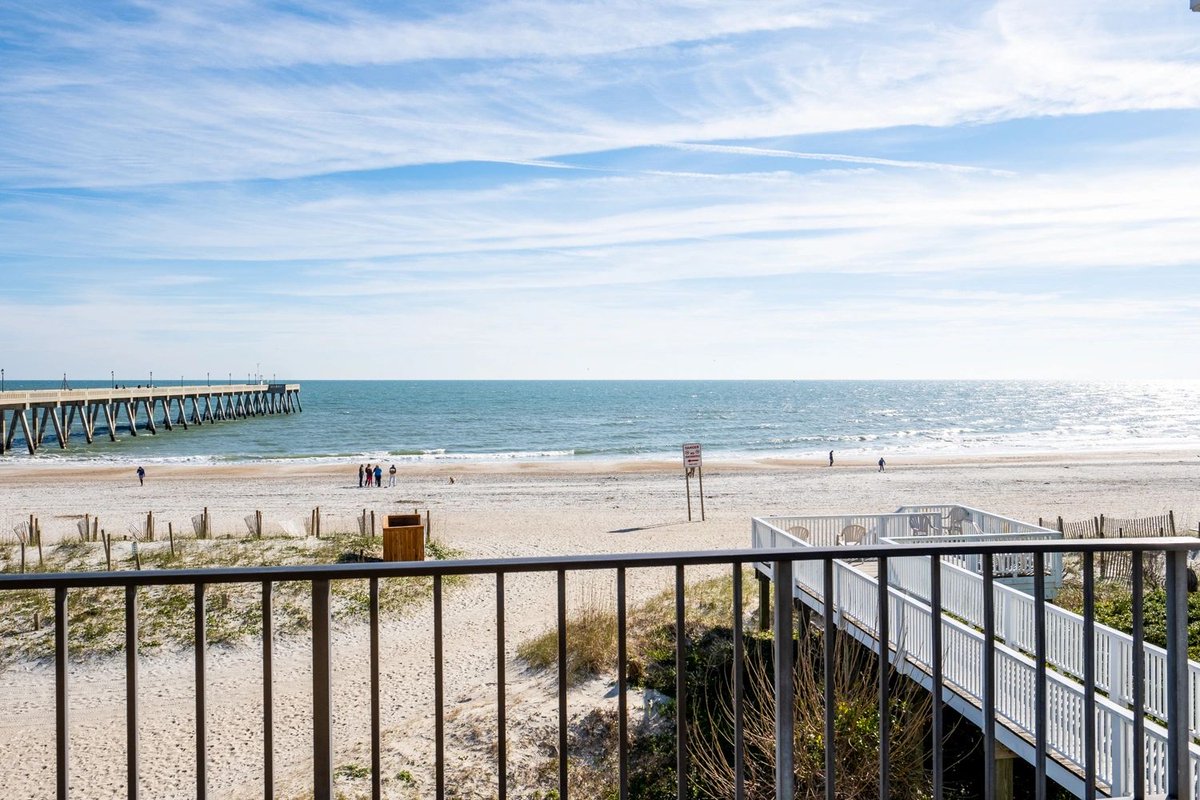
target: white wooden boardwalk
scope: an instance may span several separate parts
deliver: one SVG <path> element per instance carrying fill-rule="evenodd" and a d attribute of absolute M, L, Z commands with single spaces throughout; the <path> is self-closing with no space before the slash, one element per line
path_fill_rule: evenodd
<path fill-rule="evenodd" d="M 1062 538 L 1060 533 L 962 506 L 940 505 L 902 508 L 896 514 L 774 517 L 752 521 L 752 547 L 846 546 L 848 559 L 835 562 L 833 604 L 836 623 L 840 629 L 879 653 L 877 562 L 854 563 L 853 544 L 954 541 Z M 994 588 L 996 740 L 1030 763 L 1035 763 L 1034 599 L 1025 589 L 1032 587 L 1032 557 L 997 557 Z M 1083 618 L 1046 603 L 1048 776 L 1077 796 L 1084 796 Z M 978 557 L 942 561 L 942 700 L 975 724 L 983 726 L 983 584 Z M 1095 625 L 1095 720 L 1098 791 L 1113 797 L 1140 795 L 1134 788 L 1133 640 L 1130 636 L 1099 624 Z M 933 692 L 929 557 L 888 558 L 889 607 L 888 657 L 894 668 Z M 1146 794 L 1166 792 L 1167 691 L 1165 650 L 1146 644 L 1143 654 L 1145 667 L 1144 728 Z M 1200 664 L 1188 663 L 1190 753 L 1192 796 L 1200 795 Z M 794 562 L 796 598 L 821 614 L 825 611 L 821 562 Z M 1054 595 L 1062 581 L 1062 560 L 1047 558 L 1046 595 Z M 769 563 L 758 568 L 769 576 Z"/>

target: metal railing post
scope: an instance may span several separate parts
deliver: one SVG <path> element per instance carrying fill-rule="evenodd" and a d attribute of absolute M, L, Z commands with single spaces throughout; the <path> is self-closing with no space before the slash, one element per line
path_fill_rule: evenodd
<path fill-rule="evenodd" d="M 617 611 L 617 636 L 618 652 L 617 656 L 618 680 L 618 774 L 619 800 L 629 800 L 628 743 L 627 674 L 627 627 L 626 574 L 624 568 L 618 568 L 616 577 Z M 735 603 L 737 589 L 735 586 Z M 735 642 L 737 634 L 735 630 Z"/>
<path fill-rule="evenodd" d="M 273 721 L 273 583 L 265 580 L 262 584 L 262 649 L 263 711 L 264 797 L 274 797 L 275 793 L 274 768 Z"/>
<path fill-rule="evenodd" d="M 1144 631 L 1144 562 L 1141 551 L 1131 552 L 1132 587 L 1132 643 L 1131 654 L 1133 730 L 1132 735 L 1132 787 L 1134 797 L 1143 797 L 1146 790 L 1145 750 L 1145 654 Z"/>
<path fill-rule="evenodd" d="M 1034 587 L 1035 689 L 1035 800 L 1047 800 L 1047 787 L 1048 719 L 1046 621 L 1045 596 L 1045 560 L 1043 552 L 1034 552 L 1033 557 Z"/>
<path fill-rule="evenodd" d="M 1096 749 L 1097 745 L 1095 703 L 1095 607 L 1094 580 L 1094 553 L 1089 551 L 1083 554 L 1083 666 L 1083 688 L 1084 694 L 1082 719 L 1084 727 L 1084 800 L 1096 800 L 1097 759 Z"/>
<path fill-rule="evenodd" d="M 138 683 L 138 661 L 137 586 L 125 586 L 125 638 L 126 660 L 126 727 L 127 797 L 131 800 L 137 800 L 139 793 Z"/>
<path fill-rule="evenodd" d="M 982 711 L 984 750 L 984 797 L 988 800 L 996 798 L 996 761 L 995 647 L 994 568 L 992 555 L 982 557 L 983 622 L 984 636 L 982 651 Z"/>
<path fill-rule="evenodd" d="M 1188 705 L 1189 701 L 1188 680 L 1188 605 L 1186 551 L 1172 550 L 1166 553 L 1167 615 L 1167 675 L 1168 697 L 1167 732 L 1167 796 L 1172 800 L 1181 800 L 1192 797 L 1189 757 Z"/>
<path fill-rule="evenodd" d="M 877 630 L 880 647 L 878 667 L 879 672 L 878 694 L 879 714 L 879 800 L 889 800 L 890 794 L 890 632 L 890 600 L 888 576 L 888 559 L 881 557 L 878 561 L 878 607 Z"/>
<path fill-rule="evenodd" d="M 315 579 L 312 583 L 313 725 L 313 758 L 314 800 L 332 800 L 332 742 L 330 608 L 330 581 L 325 579 Z"/>
<path fill-rule="evenodd" d="M 942 612 L 942 576 L 940 556 L 935 554 L 930 557 L 930 598 L 931 620 L 930 654 L 931 684 L 933 689 L 932 730 L 932 750 L 933 800 L 942 800 L 944 791 L 944 761 L 943 742 L 944 734 L 943 679 Z"/>
<path fill-rule="evenodd" d="M 745 800 L 745 745 L 744 722 L 744 668 L 743 593 L 743 565 L 734 563 L 732 572 L 733 612 L 733 664 L 732 685 L 734 724 L 734 800 Z"/>
<path fill-rule="evenodd" d="M 497 715 L 497 783 L 499 800 L 507 800 L 507 738 L 506 693 L 505 592 L 504 572 L 498 572 L 495 577 L 496 649 Z"/>
<path fill-rule="evenodd" d="M 69 796 L 69 768 L 70 756 L 68 674 L 68 590 L 64 588 L 56 588 L 54 599 L 55 627 L 55 674 L 56 696 L 56 740 L 57 796 L 58 800 L 66 800 Z"/>
<path fill-rule="evenodd" d="M 835 800 L 836 795 L 835 721 L 836 711 L 836 703 L 834 679 L 835 669 L 834 652 L 835 648 L 834 593 L 834 564 L 832 560 L 825 560 L 822 565 L 823 569 L 823 593 L 822 597 L 823 611 L 823 689 L 825 753 L 825 800 Z"/>
<path fill-rule="evenodd" d="M 196 583 L 194 587 L 194 648 L 195 684 L 196 796 L 197 800 L 206 800 L 208 794 L 207 763 L 206 662 L 207 641 L 206 630 L 206 600 L 204 583 Z"/>
<path fill-rule="evenodd" d="M 675 603 L 676 651 L 675 656 L 676 678 L 676 756 L 677 800 L 688 800 L 688 775 L 689 761 L 687 727 L 687 693 L 685 607 L 685 575 L 683 565 L 677 565 L 675 572 Z"/>
<path fill-rule="evenodd" d="M 369 646 L 371 705 L 371 755 L 372 769 L 371 786 L 372 800 L 382 800 L 382 777 L 380 675 L 379 595 L 379 578 L 369 578 Z"/>
<path fill-rule="evenodd" d="M 775 589 L 774 625 L 775 709 L 775 800 L 792 800 L 794 795 L 794 648 L 792 636 L 793 566 L 792 561 L 777 561 L 773 564 Z"/>

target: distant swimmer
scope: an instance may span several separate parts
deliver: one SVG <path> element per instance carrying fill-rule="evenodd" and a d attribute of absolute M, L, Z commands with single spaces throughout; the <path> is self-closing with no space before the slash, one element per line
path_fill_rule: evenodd
<path fill-rule="evenodd" d="M 831 468 L 834 464 L 834 451 L 832 450 L 830 451 L 829 452 L 829 465 Z"/>
<path fill-rule="evenodd" d="M 145 471 L 143 467 L 139 466 L 136 471 L 137 476 L 139 481 L 139 485 L 144 486 Z"/>
<path fill-rule="evenodd" d="M 884 472 L 886 463 L 884 458 L 882 456 L 878 462 L 879 472 Z"/>

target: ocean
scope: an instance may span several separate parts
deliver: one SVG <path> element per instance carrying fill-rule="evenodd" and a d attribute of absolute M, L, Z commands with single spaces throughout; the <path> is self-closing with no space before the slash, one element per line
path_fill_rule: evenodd
<path fill-rule="evenodd" d="M 302 384 L 303 413 L 240 420 L 133 437 L 122 431 L 116 444 L 102 437 L 88 447 L 77 429 L 69 448 L 61 452 L 50 438 L 35 458 L 128 462 L 234 462 L 309 459 L 325 461 L 405 461 L 678 458 L 682 442 L 702 442 L 706 458 L 823 457 L 831 448 L 846 457 L 893 457 L 1200 447 L 1200 381 L 1121 383 L 1006 381 L 314 381 L 287 379 Z M 61 381 L 8 381 L 5 389 L 59 388 Z M 14 449 L 0 464 L 30 459 L 23 449 Z M 72 381 L 72 388 L 107 387 L 108 381 Z"/>

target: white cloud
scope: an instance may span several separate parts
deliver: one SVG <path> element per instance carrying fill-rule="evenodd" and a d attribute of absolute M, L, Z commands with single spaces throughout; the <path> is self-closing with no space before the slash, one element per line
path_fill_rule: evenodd
<path fill-rule="evenodd" d="M 281 18 L 235 2 L 204 16 L 191 9 L 161 6 L 138 24 L 80 20 L 66 32 L 48 36 L 59 47 L 16 53 L 0 86 L 0 157 L 10 185 L 103 186 L 293 176 L 460 160 L 539 161 L 569 154 L 685 141 L 699 143 L 907 125 L 947 125 L 1044 115 L 1139 109 L 1200 107 L 1194 40 L 1166 0 L 1143 8 L 1123 4 L 1002 2 L 989 11 L 970 4 L 948 20 L 941 5 L 913 4 L 849 13 L 827 4 L 494 4 L 467 13 L 408 20 L 356 12 Z"/>

